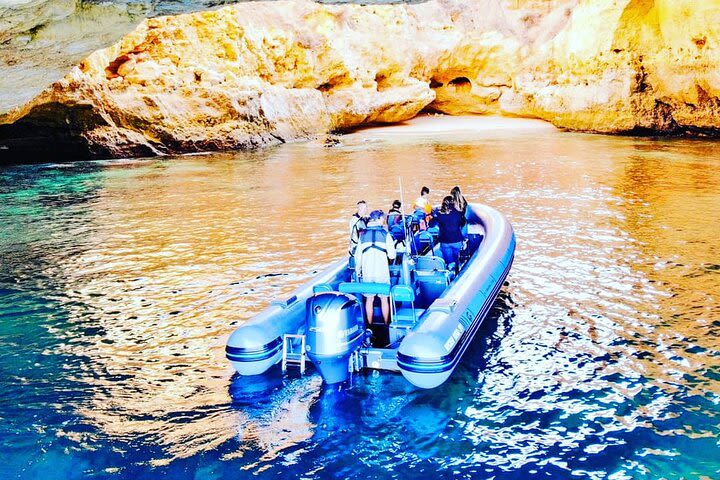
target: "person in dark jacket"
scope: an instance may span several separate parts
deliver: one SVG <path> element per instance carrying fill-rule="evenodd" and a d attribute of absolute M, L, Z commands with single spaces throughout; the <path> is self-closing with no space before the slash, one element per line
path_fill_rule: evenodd
<path fill-rule="evenodd" d="M 389 233 L 390 233 L 395 241 L 397 247 L 405 238 L 404 217 L 401 208 L 401 204 L 400 200 L 393 200 L 392 206 L 387 215 L 387 225 Z"/>
<path fill-rule="evenodd" d="M 387 221 L 388 229 L 392 232 L 393 228 L 397 226 L 402 227 L 402 219 L 401 204 L 400 200 L 394 200 L 392 204 L 392 208 L 388 212 L 387 217 Z"/>
<path fill-rule="evenodd" d="M 438 213 L 435 217 L 439 230 L 438 240 L 440 244 L 442 255 L 449 269 L 452 265 L 457 273 L 459 266 L 458 262 L 460 250 L 462 249 L 464 237 L 462 232 L 462 228 L 466 221 L 464 215 L 454 208 L 454 200 L 452 196 L 446 196 Z"/>
<path fill-rule="evenodd" d="M 456 210 L 457 210 L 467 219 L 466 211 L 467 212 L 468 203 L 465 198 L 462 194 L 459 186 L 455 186 L 451 191 L 450 194 L 453 198 L 454 206 Z M 464 237 L 467 237 L 467 223 L 463 228 L 462 232 Z"/>

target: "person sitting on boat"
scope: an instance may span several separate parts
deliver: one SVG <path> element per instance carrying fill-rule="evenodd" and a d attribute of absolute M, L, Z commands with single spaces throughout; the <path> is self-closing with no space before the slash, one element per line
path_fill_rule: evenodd
<path fill-rule="evenodd" d="M 367 214 L 367 203 L 363 200 L 357 201 L 357 211 L 354 213 L 349 222 L 350 236 L 349 250 L 348 251 L 350 258 L 350 265 L 352 266 L 354 261 L 353 257 L 354 257 L 355 250 L 362 232 L 366 227 L 367 221 L 366 212 Z"/>
<path fill-rule="evenodd" d="M 456 272 L 459 270 L 459 253 L 462 248 L 464 238 L 462 229 L 466 222 L 465 216 L 454 207 L 454 200 L 452 196 L 446 196 L 443 200 L 442 206 L 435 217 L 439 228 L 438 241 L 440 244 L 442 256 L 449 268 L 453 265 Z"/>
<path fill-rule="evenodd" d="M 415 201 L 413 206 L 414 210 L 423 210 L 426 214 L 430 214 L 432 210 L 431 203 L 430 205 L 429 198 L 430 190 L 427 186 L 423 186 L 421 190 L 420 195 Z"/>
<path fill-rule="evenodd" d="M 413 216 L 415 220 L 419 223 L 419 230 L 426 230 L 432 217 L 432 206 L 429 200 L 430 190 L 427 186 L 423 186 L 421 190 L 420 195 L 415 201 L 413 207 L 414 211 Z"/>
<path fill-rule="evenodd" d="M 390 274 L 388 260 L 394 260 L 396 256 L 396 251 L 393 238 L 383 227 L 384 213 L 380 210 L 375 210 L 370 213 L 367 228 L 362 232 L 354 254 L 356 265 L 356 271 L 359 281 L 366 282 L 390 284 Z M 366 316 L 368 323 L 372 323 L 374 308 L 374 301 L 375 295 L 366 295 L 365 301 Z M 383 318 L 385 324 L 389 324 L 389 300 L 387 296 L 377 295 L 380 299 Z"/>

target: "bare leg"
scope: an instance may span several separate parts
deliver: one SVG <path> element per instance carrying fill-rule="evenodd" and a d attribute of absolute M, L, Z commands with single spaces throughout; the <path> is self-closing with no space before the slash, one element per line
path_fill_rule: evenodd
<path fill-rule="evenodd" d="M 370 295 L 372 296 L 366 296 L 365 299 L 365 305 L 367 324 L 369 325 L 373 323 L 374 309 L 374 296 Z"/>
<path fill-rule="evenodd" d="M 384 323 L 389 326 L 389 302 L 388 297 L 384 297 L 382 296 L 380 297 L 381 307 Z"/>

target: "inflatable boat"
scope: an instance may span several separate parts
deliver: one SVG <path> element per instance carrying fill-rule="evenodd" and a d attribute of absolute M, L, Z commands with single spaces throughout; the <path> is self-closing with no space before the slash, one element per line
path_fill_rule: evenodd
<path fill-rule="evenodd" d="M 455 369 L 491 308 L 508 274 L 514 258 L 515 238 L 511 225 L 503 215 L 491 207 L 479 204 L 469 204 L 466 214 L 468 233 L 457 271 L 447 266 L 439 254 L 440 248 L 430 230 L 409 237 L 413 245 L 391 269 L 390 284 L 357 282 L 347 258 L 337 261 L 284 299 L 272 301 L 266 309 L 234 331 L 227 342 L 226 356 L 239 375 L 260 375 L 279 362 L 285 371 L 289 363 L 297 363 L 304 372 L 306 359 L 313 364 L 326 383 L 332 384 L 345 381 L 354 373 L 367 368 L 399 372 L 411 383 L 422 388 L 434 388 L 446 381 Z M 389 296 L 391 310 L 390 325 L 379 325 L 365 318 L 361 297 L 366 294 Z"/>

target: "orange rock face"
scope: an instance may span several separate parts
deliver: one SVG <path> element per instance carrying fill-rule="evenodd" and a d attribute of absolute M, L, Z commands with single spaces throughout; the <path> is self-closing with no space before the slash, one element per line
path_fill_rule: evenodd
<path fill-rule="evenodd" d="M 664 0 L 526 0 L 482 1 L 436 0 L 414 5 L 323 5 L 303 0 L 243 3 L 211 11 L 146 20 L 117 44 L 94 53 L 29 103 L 0 117 L 0 143 L 17 156 L 29 149 L 27 138 L 36 139 L 38 128 L 59 145 L 54 152 L 81 152 L 90 157 L 150 155 L 162 153 L 244 148 L 303 139 L 369 123 L 399 122 L 428 109 L 450 114 L 485 113 L 541 118 L 567 129 L 609 133 L 641 132 L 714 134 L 720 131 L 719 70 L 720 1 Z"/>

